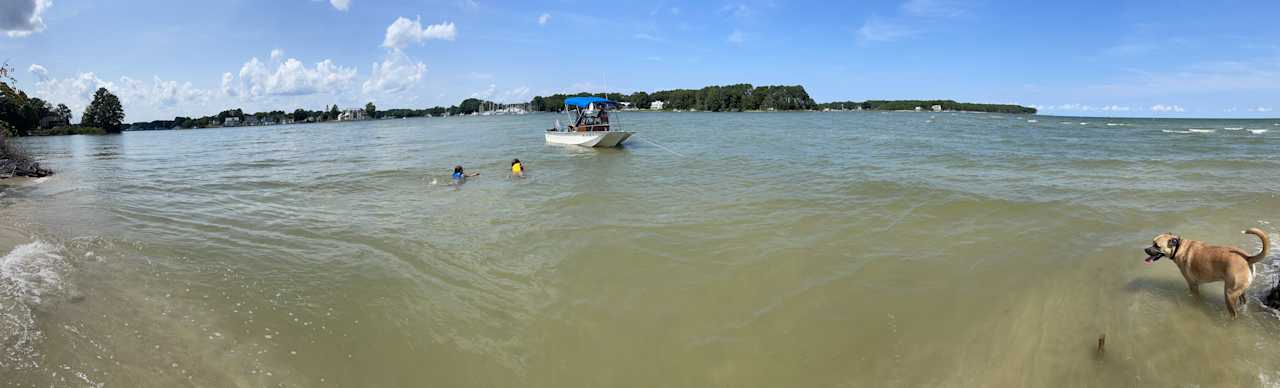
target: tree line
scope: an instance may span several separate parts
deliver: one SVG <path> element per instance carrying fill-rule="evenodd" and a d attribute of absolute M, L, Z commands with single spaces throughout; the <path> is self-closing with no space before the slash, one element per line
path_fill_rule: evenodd
<path fill-rule="evenodd" d="M 628 103 L 639 109 L 651 109 L 653 102 L 662 101 L 664 110 L 694 110 L 718 112 L 760 111 L 777 110 L 810 110 L 819 107 L 802 86 L 753 86 L 748 83 L 723 86 L 709 86 L 699 89 L 680 89 L 660 91 L 650 93 L 642 91 L 629 94 L 615 93 L 589 93 L 555 94 L 548 96 L 536 96 L 529 102 L 533 111 L 563 111 L 565 98 L 577 96 L 599 96 L 615 101 Z"/>
<path fill-rule="evenodd" d="M 29 96 L 23 91 L 17 88 L 12 69 L 7 62 L 0 66 L 0 136 L 25 136 L 37 134 L 88 133 L 119 132 L 122 128 L 121 123 L 124 117 L 123 109 L 118 98 L 103 87 L 95 92 L 93 100 L 83 113 L 80 127 L 72 127 L 72 110 L 63 103 L 54 104 L 36 97 Z"/>
<path fill-rule="evenodd" d="M 843 110 L 881 110 L 885 111 L 908 110 L 914 110 L 918 107 L 923 110 L 929 110 L 936 105 L 947 111 L 961 111 L 1018 114 L 1034 114 L 1038 111 L 1034 108 L 1008 104 L 991 104 L 958 102 L 951 100 L 869 100 L 861 102 L 845 101 L 839 101 L 820 104 L 818 109 Z"/>

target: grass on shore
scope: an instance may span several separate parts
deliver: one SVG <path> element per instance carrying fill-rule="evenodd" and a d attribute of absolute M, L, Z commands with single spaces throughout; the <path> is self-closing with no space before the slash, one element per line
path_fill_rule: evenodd
<path fill-rule="evenodd" d="M 105 135 L 106 131 L 100 128 L 95 127 L 75 126 L 67 126 L 49 129 L 40 129 L 31 131 L 29 135 L 36 136 L 51 136 L 74 135 Z"/>

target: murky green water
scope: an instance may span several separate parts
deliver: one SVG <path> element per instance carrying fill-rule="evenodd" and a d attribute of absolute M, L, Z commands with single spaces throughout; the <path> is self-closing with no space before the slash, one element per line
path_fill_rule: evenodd
<path fill-rule="evenodd" d="M 18 182 L 0 200 L 0 384 L 8 386 L 451 386 L 1254 386 L 1280 383 L 1280 317 L 1256 302 L 1277 279 L 1278 267 L 1268 261 L 1250 291 L 1253 303 L 1239 320 L 1228 321 L 1219 286 L 1205 286 L 1200 302 L 1188 295 L 1176 268 L 1166 261 L 1144 266 L 1141 249 L 1160 231 L 1256 250 L 1260 244 L 1238 231 L 1251 226 L 1280 230 L 1280 121 L 1123 120 L 966 114 L 890 113 L 636 113 L 623 118 L 640 135 L 625 149 L 591 150 L 545 145 L 540 134 L 555 117 L 549 115 L 377 121 L 321 125 L 130 133 L 119 136 L 22 139 L 61 174 L 47 180 Z M 454 163 L 483 174 L 459 187 L 445 185 Z M 508 179 L 510 158 L 525 160 L 529 178 Z M 1096 354 L 1097 337 L 1106 333 L 1107 352 Z"/>

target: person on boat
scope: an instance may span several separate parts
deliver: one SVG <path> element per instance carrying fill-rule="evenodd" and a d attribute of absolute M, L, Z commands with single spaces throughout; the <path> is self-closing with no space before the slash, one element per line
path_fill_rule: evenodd
<path fill-rule="evenodd" d="M 606 110 L 601 110 L 599 116 L 599 122 L 600 126 L 595 130 L 607 130 L 609 122 L 609 116 Z"/>
<path fill-rule="evenodd" d="M 522 162 L 518 159 L 513 159 L 511 166 L 512 176 L 520 177 L 524 177 L 524 172 L 525 170 Z"/>
<path fill-rule="evenodd" d="M 470 177 L 474 177 L 479 175 L 479 173 L 465 173 L 463 167 L 460 165 L 456 165 L 453 170 L 452 179 L 456 182 L 461 182 Z"/>

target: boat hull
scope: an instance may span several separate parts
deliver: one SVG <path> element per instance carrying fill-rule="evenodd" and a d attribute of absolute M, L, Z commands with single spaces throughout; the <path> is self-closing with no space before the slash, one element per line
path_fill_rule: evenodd
<path fill-rule="evenodd" d="M 599 131 L 597 132 L 547 132 L 545 135 L 546 142 L 552 144 L 559 144 L 574 145 L 588 147 L 616 147 L 622 145 L 632 134 L 631 132 L 615 131 Z"/>

